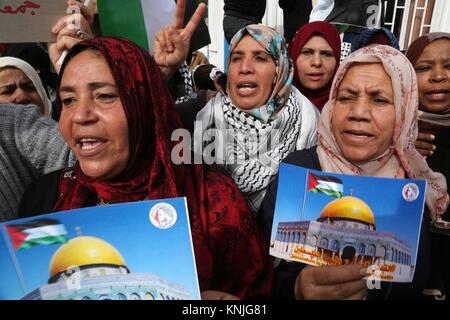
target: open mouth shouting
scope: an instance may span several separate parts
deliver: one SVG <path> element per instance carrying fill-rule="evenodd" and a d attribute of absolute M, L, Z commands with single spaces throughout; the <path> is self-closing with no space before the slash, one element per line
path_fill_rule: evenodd
<path fill-rule="evenodd" d="M 77 148 L 78 150 L 79 156 L 93 156 L 101 152 L 105 148 L 108 141 L 108 140 L 101 138 L 89 136 L 90 137 L 79 137 L 75 139 Z"/>
<path fill-rule="evenodd" d="M 434 90 L 427 91 L 425 94 L 426 98 L 430 101 L 435 102 L 443 102 L 447 101 L 450 97 L 450 90 L 448 89 L 432 89 Z"/>
<path fill-rule="evenodd" d="M 244 97 L 253 95 L 255 92 L 258 86 L 255 82 L 250 81 L 246 81 L 244 82 L 239 82 L 237 85 L 237 91 L 239 95 Z"/>

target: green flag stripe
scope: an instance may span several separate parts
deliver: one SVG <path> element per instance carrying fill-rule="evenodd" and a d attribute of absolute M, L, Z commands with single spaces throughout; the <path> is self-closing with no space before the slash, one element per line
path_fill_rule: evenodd
<path fill-rule="evenodd" d="M 342 196 L 342 193 L 337 191 L 326 189 L 318 188 L 314 188 L 309 191 L 316 193 L 318 193 L 319 192 L 327 194 L 329 196 L 333 196 L 339 198 L 343 197 Z"/>
<path fill-rule="evenodd" d="M 145 24 L 141 2 L 141 0 L 100 0 L 98 3 L 98 7 L 101 31 L 103 36 L 112 36 L 114 35 L 123 37 L 131 40 L 146 50 L 150 50 Z"/>
<path fill-rule="evenodd" d="M 48 245 L 56 243 L 66 243 L 68 240 L 67 236 L 63 235 L 59 236 L 52 236 L 24 241 L 18 249 L 27 249 L 33 247 L 37 245 Z"/>

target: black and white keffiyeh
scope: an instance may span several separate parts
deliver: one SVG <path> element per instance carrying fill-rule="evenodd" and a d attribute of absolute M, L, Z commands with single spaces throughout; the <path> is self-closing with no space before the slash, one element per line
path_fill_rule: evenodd
<path fill-rule="evenodd" d="M 257 211 L 265 194 L 265 190 L 277 173 L 280 162 L 292 151 L 314 146 L 317 142 L 316 134 L 318 117 L 318 111 L 296 88 L 292 87 L 287 101 L 283 107 L 266 123 L 234 106 L 227 96 L 219 94 L 208 103 L 198 114 L 197 119 L 201 124 L 203 150 L 195 150 L 196 153 L 202 152 L 204 160 L 209 163 L 216 163 L 223 166 L 229 172 L 240 189 L 245 195 L 252 210 Z M 197 135 L 199 128 L 197 124 L 196 131 Z"/>
<path fill-rule="evenodd" d="M 181 103 L 196 97 L 196 94 L 194 93 L 192 81 L 192 75 L 186 62 L 185 60 L 181 66 L 178 71 L 179 71 L 181 75 L 184 80 L 184 85 L 185 91 L 184 96 L 180 97 L 176 99 L 175 103 Z"/>

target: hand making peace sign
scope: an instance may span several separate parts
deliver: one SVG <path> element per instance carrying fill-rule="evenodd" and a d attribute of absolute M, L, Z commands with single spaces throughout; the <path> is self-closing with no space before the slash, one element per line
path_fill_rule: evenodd
<path fill-rule="evenodd" d="M 198 6 L 195 12 L 185 27 L 183 28 L 184 15 L 186 0 L 177 0 L 176 12 L 173 24 L 165 27 L 164 29 L 156 33 L 153 45 L 153 54 L 155 61 L 162 73 L 165 79 L 169 79 L 186 59 L 189 50 L 191 37 L 201 21 L 202 16 L 206 9 L 206 5 L 202 3 Z"/>

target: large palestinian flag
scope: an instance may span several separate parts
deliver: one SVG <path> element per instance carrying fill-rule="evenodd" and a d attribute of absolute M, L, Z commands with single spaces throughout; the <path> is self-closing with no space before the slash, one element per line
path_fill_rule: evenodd
<path fill-rule="evenodd" d="M 341 180 L 333 176 L 327 176 L 319 175 L 308 173 L 308 186 L 307 190 L 316 193 L 324 193 L 330 196 L 341 198 L 343 194 L 343 184 Z"/>
<path fill-rule="evenodd" d="M 63 224 L 61 224 L 58 220 L 50 219 L 38 219 L 26 223 L 11 225 L 6 225 L 6 228 L 16 250 L 32 248 L 31 247 L 42 244 L 47 245 L 57 243 L 64 243 L 68 241 L 67 236 L 67 232 Z"/>

